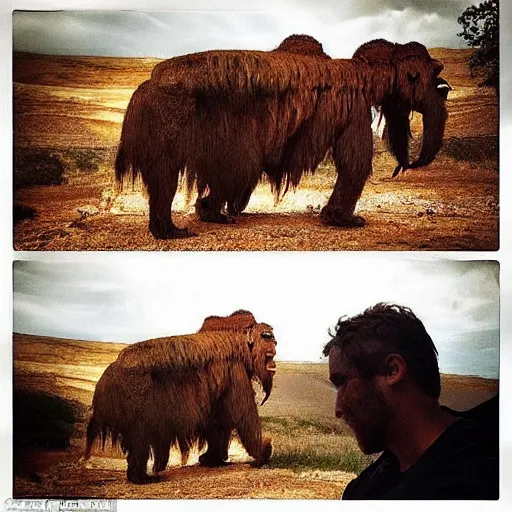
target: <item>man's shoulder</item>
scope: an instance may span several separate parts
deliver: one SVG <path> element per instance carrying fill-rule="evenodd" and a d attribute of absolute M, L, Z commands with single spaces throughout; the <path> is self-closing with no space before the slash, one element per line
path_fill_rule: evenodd
<path fill-rule="evenodd" d="M 409 484 L 413 487 L 419 484 L 425 499 L 497 499 L 499 490 L 499 445 L 498 438 L 480 424 L 470 419 L 460 419 L 447 430 L 409 471 L 410 481 L 404 480 L 404 485 Z"/>
<path fill-rule="evenodd" d="M 495 455 L 499 450 L 499 436 L 472 419 L 466 418 L 462 418 L 457 421 L 438 438 L 429 451 L 432 451 L 434 456 L 444 459 L 449 463 L 458 463 L 463 462 L 466 458 L 470 461 L 475 461 L 483 456 L 490 455 Z"/>
<path fill-rule="evenodd" d="M 348 484 L 343 494 L 343 499 L 378 499 L 379 495 L 384 492 L 386 488 L 395 485 L 395 480 L 399 470 L 399 464 L 397 459 L 391 452 L 385 451 L 373 462 Z"/>
<path fill-rule="evenodd" d="M 414 466 L 404 472 L 400 472 L 398 461 L 392 453 L 385 452 L 348 485 L 343 495 L 343 499 L 377 499 L 381 498 L 396 499 L 498 499 L 498 457 L 499 451 L 498 438 L 478 423 L 470 419 L 461 418 L 445 431 L 423 455 Z"/>

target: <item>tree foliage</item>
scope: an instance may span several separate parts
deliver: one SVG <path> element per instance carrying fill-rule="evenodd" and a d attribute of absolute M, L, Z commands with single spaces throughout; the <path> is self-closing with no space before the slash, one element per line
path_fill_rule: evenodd
<path fill-rule="evenodd" d="M 478 85 L 493 87 L 499 91 L 499 0 L 486 0 L 477 6 L 471 6 L 466 9 L 458 19 L 458 23 L 462 26 L 462 32 L 456 34 L 465 40 L 470 47 L 477 48 L 469 59 L 469 65 L 472 75 L 482 77 L 483 81 Z"/>

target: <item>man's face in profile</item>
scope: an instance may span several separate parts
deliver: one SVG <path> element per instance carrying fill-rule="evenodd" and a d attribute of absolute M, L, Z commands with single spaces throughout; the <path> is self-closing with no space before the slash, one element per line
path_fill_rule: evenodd
<path fill-rule="evenodd" d="M 329 363 L 330 381 L 337 389 L 337 396 L 335 408 L 336 417 L 343 419 L 352 430 L 363 453 L 368 454 L 380 452 L 385 449 L 385 442 L 389 420 L 392 414 L 391 406 L 377 384 L 377 378 L 369 380 L 362 377 L 357 369 L 346 361 L 339 346 L 332 346 L 329 355 Z"/>

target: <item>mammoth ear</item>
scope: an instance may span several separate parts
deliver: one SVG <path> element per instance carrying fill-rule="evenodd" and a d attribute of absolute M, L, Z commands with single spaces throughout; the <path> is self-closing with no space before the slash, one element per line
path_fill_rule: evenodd
<path fill-rule="evenodd" d="M 436 59 L 432 59 L 431 62 L 434 72 L 436 76 L 439 75 L 444 68 L 444 66 L 440 61 Z"/>

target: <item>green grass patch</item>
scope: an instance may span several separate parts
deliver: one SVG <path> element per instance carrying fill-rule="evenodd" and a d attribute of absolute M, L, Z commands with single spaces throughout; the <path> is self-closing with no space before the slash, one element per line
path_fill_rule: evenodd
<path fill-rule="evenodd" d="M 297 424 L 301 427 L 310 430 L 314 430 L 326 434 L 334 434 L 339 433 L 340 429 L 339 430 L 339 425 L 332 424 L 330 423 L 326 423 L 316 420 L 297 418 L 296 420 Z M 340 424 L 339 420 L 337 423 Z"/>
<path fill-rule="evenodd" d="M 102 165 L 106 165 L 111 162 L 111 156 L 109 148 L 71 148 L 62 151 L 61 155 L 66 164 L 67 170 L 75 169 L 75 172 L 84 173 L 91 173 L 99 171 Z"/>
<path fill-rule="evenodd" d="M 375 459 L 371 456 L 366 456 L 361 452 L 353 435 L 350 430 L 343 422 L 336 419 L 326 418 L 290 417 L 268 416 L 262 418 L 264 434 L 273 438 L 273 454 L 267 466 L 273 468 L 290 469 L 294 471 L 312 470 L 333 471 L 344 471 L 358 474 Z"/>
<path fill-rule="evenodd" d="M 33 392 L 14 389 L 13 397 L 13 448 L 39 448 L 64 449 L 69 446 L 74 430 L 74 424 L 78 420 L 79 412 L 77 404 L 57 396 L 42 392 Z"/>
<path fill-rule="evenodd" d="M 299 435 L 305 432 L 310 433 L 332 435 L 336 434 L 345 435 L 349 432 L 345 424 L 341 421 L 335 418 L 316 418 L 290 417 L 262 416 L 263 429 L 272 433 L 294 433 Z"/>
<path fill-rule="evenodd" d="M 272 432 L 280 432 L 287 431 L 292 427 L 295 422 L 293 419 L 283 418 L 285 417 L 266 416 L 268 417 L 262 417 L 263 428 Z"/>
<path fill-rule="evenodd" d="M 100 147 L 96 148 L 15 148 L 14 155 L 14 173 L 13 178 L 14 190 L 34 186 L 60 185 L 68 182 L 70 178 L 85 176 L 106 169 L 113 174 L 113 170 L 115 155 L 115 147 Z"/>
<path fill-rule="evenodd" d="M 329 453 L 322 451 L 317 451 L 313 448 L 281 451 L 277 448 L 267 465 L 272 468 L 289 469 L 296 471 L 311 470 L 334 471 L 343 471 L 358 474 L 372 462 L 375 458 L 364 455 L 357 449 L 348 449 L 344 451 Z"/>
<path fill-rule="evenodd" d="M 441 153 L 446 155 L 458 161 L 479 162 L 490 161 L 494 161 L 497 169 L 498 165 L 498 136 L 481 136 L 479 137 L 467 137 L 461 138 L 455 137 L 451 137 L 444 140 Z"/>
<path fill-rule="evenodd" d="M 13 182 L 15 190 L 32 186 L 45 185 L 59 185 L 65 182 L 64 176 L 65 166 L 60 156 L 48 150 L 25 150 L 21 151 L 15 151 L 14 156 L 14 169 Z"/>

